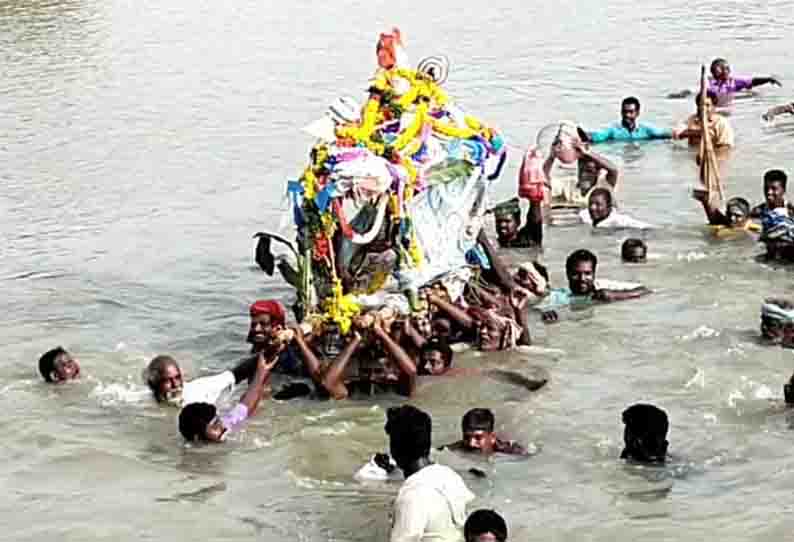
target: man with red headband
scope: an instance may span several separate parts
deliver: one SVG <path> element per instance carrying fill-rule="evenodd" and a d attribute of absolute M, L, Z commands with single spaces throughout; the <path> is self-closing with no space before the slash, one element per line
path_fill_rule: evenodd
<path fill-rule="evenodd" d="M 266 357 L 277 349 L 281 350 L 278 363 L 274 370 L 281 373 L 298 376 L 306 376 L 301 356 L 298 350 L 292 344 L 292 331 L 286 329 L 286 312 L 284 307 L 280 302 L 273 300 L 258 300 L 251 305 L 249 311 L 251 320 L 247 340 L 252 346 L 251 354 L 264 353 Z"/>

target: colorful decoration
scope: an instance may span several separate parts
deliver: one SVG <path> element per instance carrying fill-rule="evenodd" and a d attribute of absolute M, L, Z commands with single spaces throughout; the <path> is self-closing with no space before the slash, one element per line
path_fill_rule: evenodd
<path fill-rule="evenodd" d="M 420 243 L 410 211 L 414 198 L 441 179 L 468 179 L 473 171 L 484 172 L 486 159 L 504 154 L 504 143 L 497 131 L 454 107 L 440 85 L 446 80 L 449 64 L 446 57 L 432 57 L 420 63 L 420 70 L 409 69 L 404 59 L 403 40 L 398 28 L 381 35 L 377 47 L 378 66 L 359 119 L 352 121 L 333 115 L 335 141 L 320 142 L 311 150 L 311 160 L 300 178 L 301 198 L 293 185 L 290 189 L 295 207 L 294 214 L 310 277 L 303 281 L 303 288 L 316 288 L 320 298 L 314 309 L 322 311 L 322 319 L 336 322 L 344 334 L 349 331 L 352 319 L 361 311 L 349 284 L 337 275 L 337 261 L 341 256 L 335 253 L 345 241 L 360 251 L 385 244 L 397 255 L 392 271 L 374 270 L 366 293 L 376 293 L 388 284 L 390 273 L 410 298 L 410 278 L 413 272 L 422 268 L 427 254 Z M 369 222 L 367 233 L 360 230 L 358 217 L 347 220 L 344 202 L 350 200 L 357 209 L 367 205 L 375 209 L 375 220 Z M 310 276 L 327 277 L 325 296 Z M 310 292 L 302 292 L 303 299 L 312 299 Z M 447 176 L 437 173 L 438 168 L 449 171 Z"/>

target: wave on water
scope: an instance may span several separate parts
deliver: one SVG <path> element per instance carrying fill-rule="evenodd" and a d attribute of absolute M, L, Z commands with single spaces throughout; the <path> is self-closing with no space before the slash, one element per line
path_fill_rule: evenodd
<path fill-rule="evenodd" d="M 683 341 L 689 341 L 699 339 L 711 338 L 720 336 L 720 332 L 705 325 L 701 325 L 691 332 L 691 333 L 680 336 L 679 335 L 679 339 Z"/>
<path fill-rule="evenodd" d="M 91 395 L 97 398 L 101 406 L 115 406 L 121 404 L 147 404 L 151 399 L 151 392 L 147 387 L 131 382 L 125 384 L 119 383 L 114 383 L 106 385 L 100 382 L 96 386 L 92 391 Z"/>

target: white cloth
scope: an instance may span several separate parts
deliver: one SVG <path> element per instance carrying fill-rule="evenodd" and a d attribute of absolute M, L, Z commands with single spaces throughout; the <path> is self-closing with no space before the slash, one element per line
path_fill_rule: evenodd
<path fill-rule="evenodd" d="M 652 225 L 633 218 L 627 215 L 621 213 L 613 209 L 606 218 L 593 227 L 606 229 L 607 228 L 620 229 L 624 228 L 641 229 L 653 229 Z M 579 214 L 581 221 L 585 224 L 593 226 L 593 223 L 588 210 L 584 208 Z"/>
<path fill-rule="evenodd" d="M 211 404 L 215 404 L 223 393 L 232 391 L 236 382 L 234 375 L 231 371 L 226 371 L 217 375 L 202 377 L 187 382 L 183 385 L 182 398 L 182 405 L 185 406 L 192 403 L 204 402 Z"/>
<path fill-rule="evenodd" d="M 463 542 L 462 530 L 466 517 L 466 506 L 474 497 L 473 493 L 467 488 L 462 478 L 449 467 L 433 464 L 422 469 L 408 477 L 400 489 L 394 505 L 394 516 L 390 538 L 390 542 Z"/>

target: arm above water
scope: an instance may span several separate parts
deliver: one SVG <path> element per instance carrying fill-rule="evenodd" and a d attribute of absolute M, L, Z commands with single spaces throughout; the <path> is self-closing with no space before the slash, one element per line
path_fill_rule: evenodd
<path fill-rule="evenodd" d="M 362 338 L 358 332 L 354 331 L 352 338 L 330 366 L 322 379 L 321 384 L 333 398 L 339 400 L 347 398 L 349 393 L 344 382 L 344 374 L 353 354 L 357 349 L 361 343 Z"/>
<path fill-rule="evenodd" d="M 240 404 L 246 407 L 248 417 L 253 416 L 264 393 L 265 385 L 269 377 L 271 371 L 278 361 L 278 353 L 276 353 L 266 360 L 264 354 L 260 353 L 257 358 L 257 363 L 256 370 L 247 390 L 240 399 Z"/>
<path fill-rule="evenodd" d="M 603 289 L 597 290 L 593 296 L 593 300 L 607 303 L 640 298 L 653 292 L 644 286 L 640 286 L 627 290 L 615 290 Z"/>

